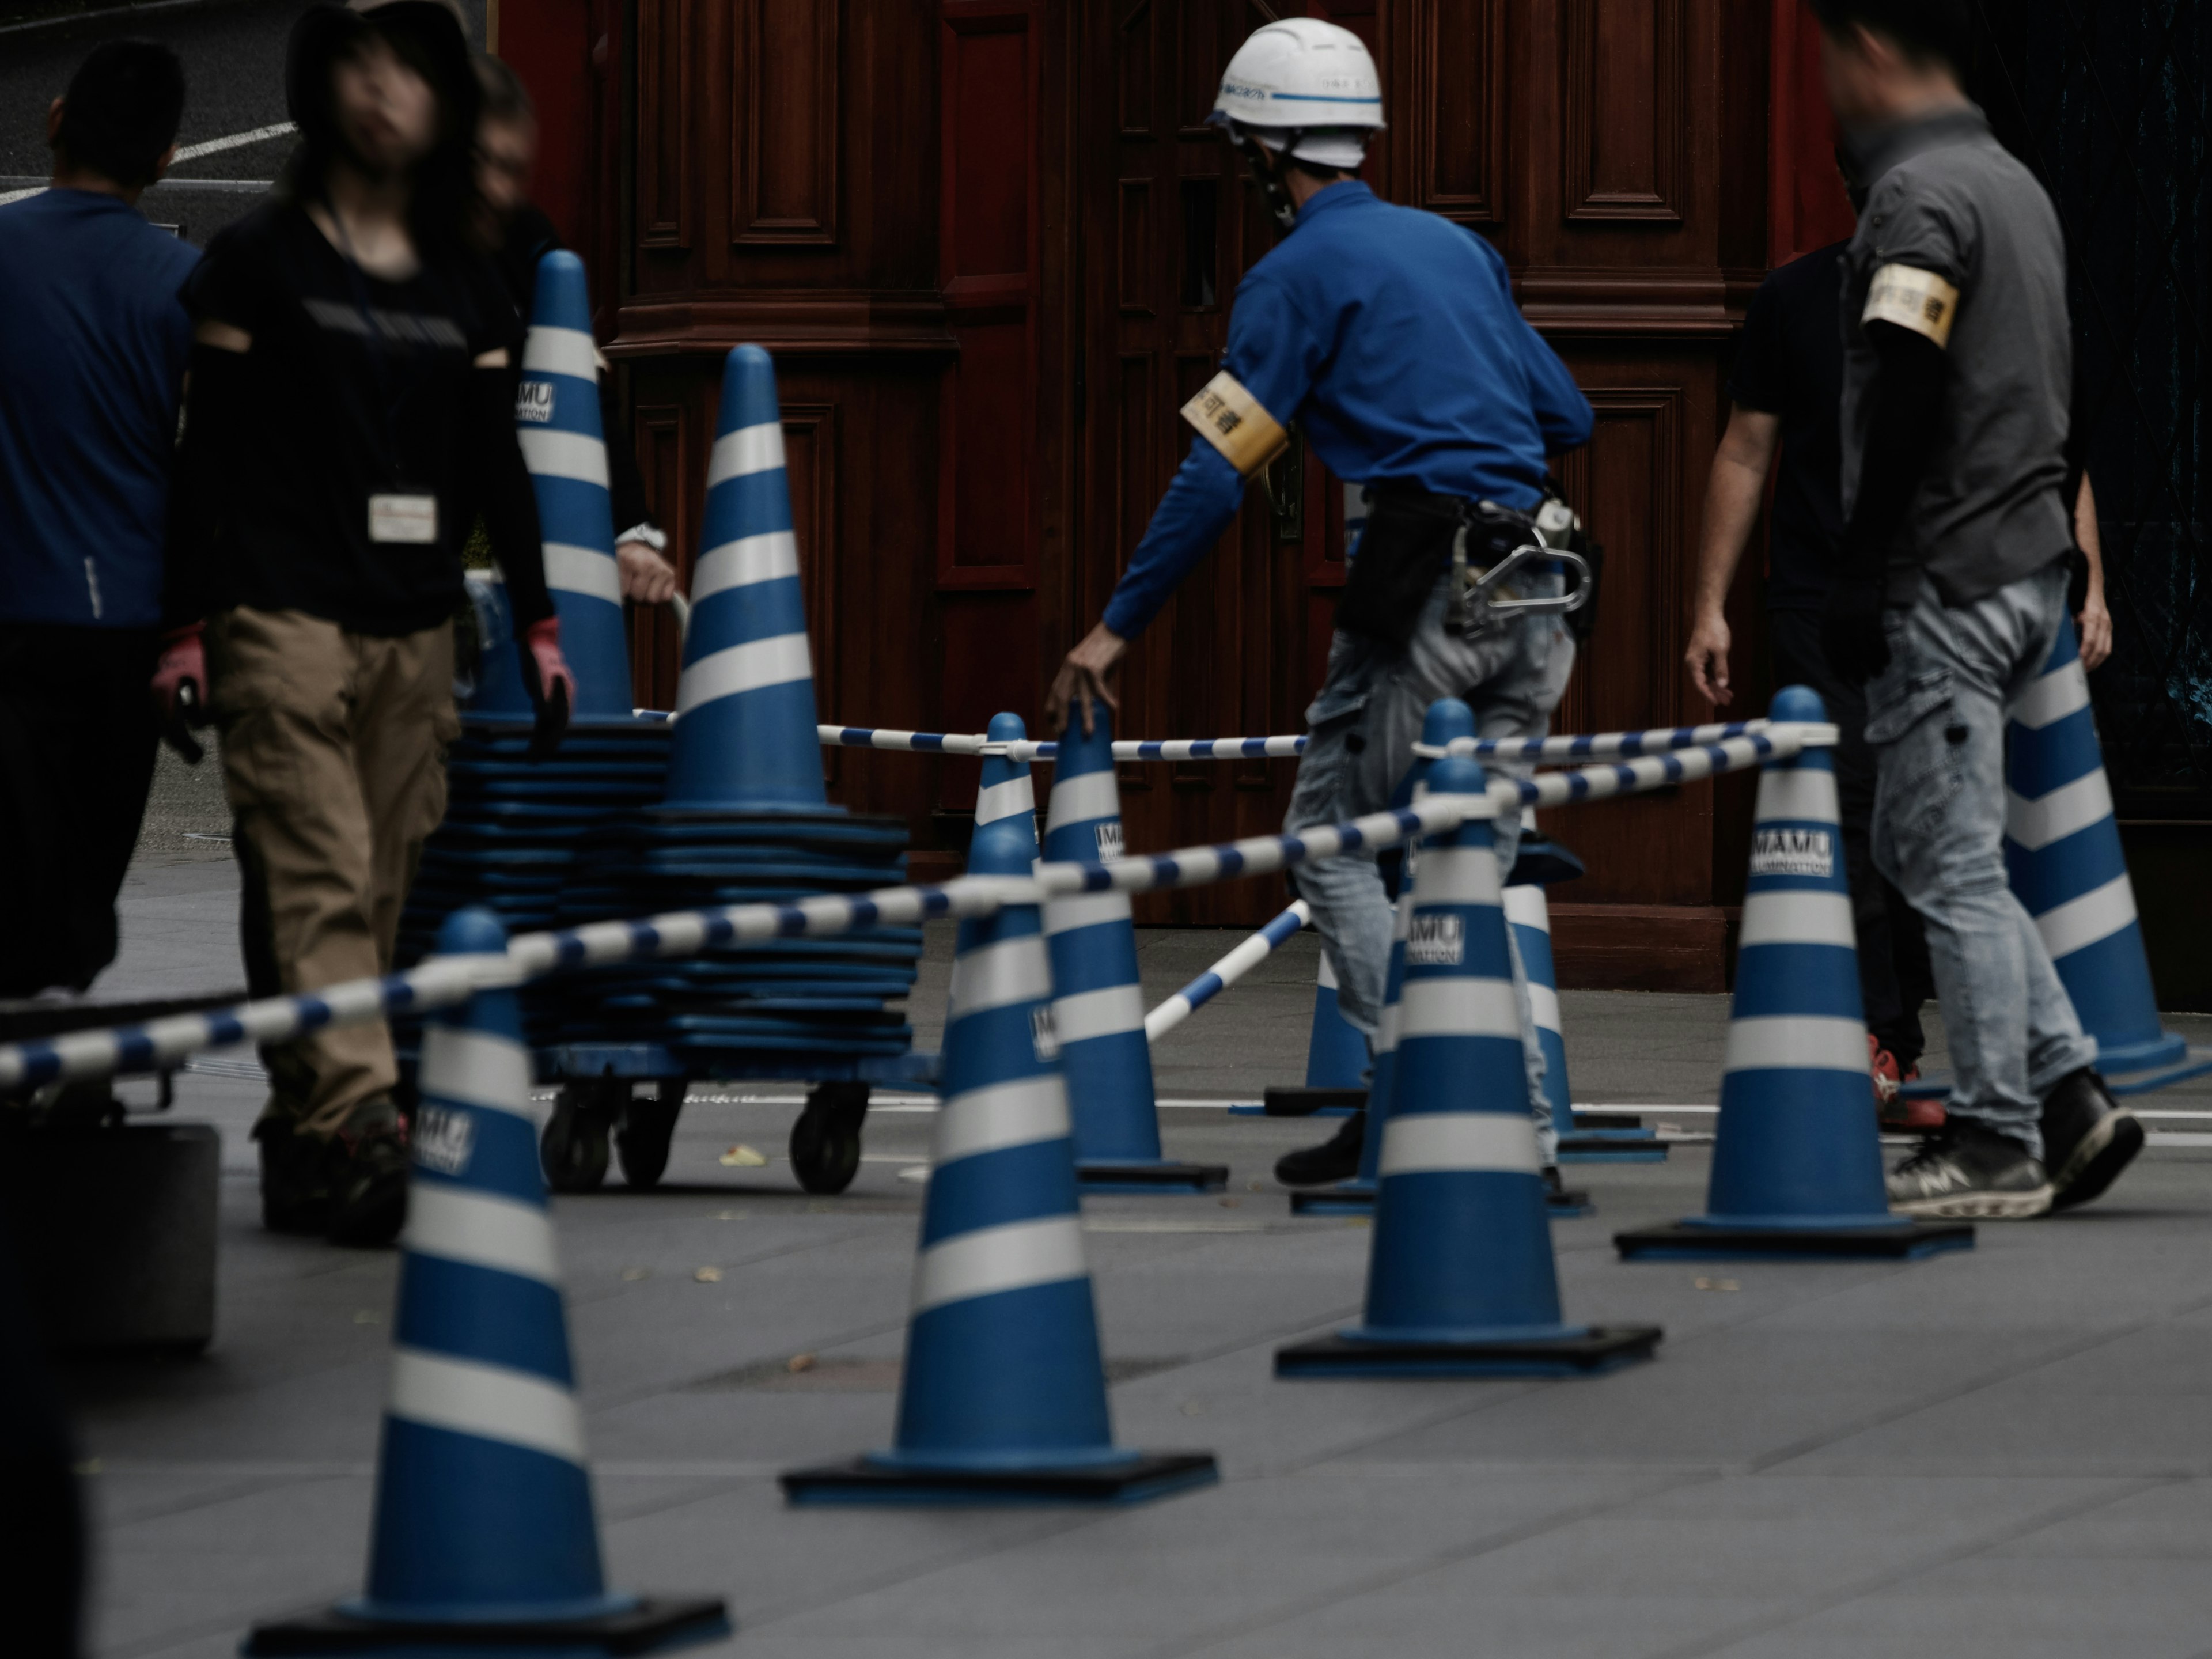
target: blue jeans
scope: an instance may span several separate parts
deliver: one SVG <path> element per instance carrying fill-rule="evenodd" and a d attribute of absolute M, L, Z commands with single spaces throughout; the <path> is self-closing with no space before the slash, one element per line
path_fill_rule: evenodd
<path fill-rule="evenodd" d="M 1955 610 L 1944 606 L 1928 581 L 1911 608 L 1884 613 L 1892 661 L 1868 686 L 1867 738 L 1876 752 L 1878 773 L 1872 848 L 1876 864 L 1924 919 L 1936 995 L 1945 1019 L 1955 1077 L 1948 1112 L 2010 1136 L 2040 1157 L 2039 1100 L 2067 1073 L 2094 1063 L 2095 1042 L 2085 1036 L 2034 923 L 2009 888 L 2002 844 L 2006 815 L 2005 720 L 2007 705 L 2036 677 L 2051 652 L 2063 615 L 2068 576 L 2063 561 Z"/>
<path fill-rule="evenodd" d="M 1521 738 L 1543 736 L 1572 670 L 1576 643 L 1556 616 L 1521 617 L 1466 638 L 1445 633 L 1446 581 L 1433 589 L 1407 650 L 1399 654 L 1340 632 L 1333 641 L 1328 678 L 1307 714 L 1309 738 L 1284 828 L 1289 832 L 1382 811 L 1414 758 L 1412 751 L 1431 702 L 1456 696 L 1469 703 L 1482 738 Z M 1392 936 L 1393 909 L 1372 852 L 1360 852 L 1302 865 L 1295 875 L 1337 974 L 1340 1012 L 1371 1042 L 1381 1016 Z M 1517 945 L 1511 957 L 1532 1104 L 1547 1163 L 1555 1145 L 1542 1088 L 1544 1068 Z M 1518 813 L 1506 813 L 1494 820 L 1493 835 L 1501 873 L 1510 870 L 1522 828 Z M 1521 597 L 1550 597 L 1564 590 L 1564 578 L 1549 574 L 1516 584 Z M 1490 775 L 1526 776 L 1534 769 L 1527 762 L 1485 763 Z"/>

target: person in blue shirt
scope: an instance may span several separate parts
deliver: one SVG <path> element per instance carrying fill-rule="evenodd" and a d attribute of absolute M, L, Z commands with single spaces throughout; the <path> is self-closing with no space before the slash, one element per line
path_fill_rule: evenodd
<path fill-rule="evenodd" d="M 155 759 L 156 718 L 147 692 L 162 615 L 165 520 L 191 324 L 178 296 L 196 252 L 146 221 L 134 204 L 167 167 L 185 97 L 182 67 L 165 46 L 117 40 L 94 49 L 49 111 L 52 188 L 0 209 L 0 999 L 28 996 L 53 987 L 83 990 L 117 953 L 114 902 L 135 844 Z"/>
<path fill-rule="evenodd" d="M 1299 18 L 1263 27 L 1242 46 L 1225 73 L 1215 112 L 1250 161 L 1287 235 L 1239 284 L 1222 371 L 1182 411 L 1198 434 L 1096 628 L 1070 652 L 1052 687 L 1048 717 L 1091 720 L 1094 702 L 1115 707 L 1110 680 L 1122 653 L 1237 515 L 1248 480 L 1285 446 L 1294 423 L 1336 477 L 1364 488 L 1371 510 L 1338 613 L 1327 679 L 1307 713 L 1310 732 L 1286 830 L 1382 811 L 1407 768 L 1427 706 L 1437 697 L 1465 698 L 1486 738 L 1540 736 L 1565 686 L 1575 649 L 1560 614 L 1572 605 L 1558 560 L 1525 558 L 1480 586 L 1474 580 L 1524 545 L 1564 545 L 1573 516 L 1547 497 L 1548 458 L 1587 442 L 1594 417 L 1565 368 L 1516 311 L 1504 258 L 1481 238 L 1437 216 L 1384 203 L 1355 177 L 1369 135 L 1383 125 L 1378 78 L 1358 37 L 1331 24 Z M 1371 1039 L 1381 1020 L 1393 913 L 1375 858 L 1361 854 L 1302 866 L 1296 876 L 1335 969 L 1344 1016 Z M 1306 1184 L 1347 1176 L 1356 1168 L 1364 1124 L 1356 1115 L 1328 1146 L 1285 1158 L 1277 1172 L 1286 1183 Z M 1552 1142 L 1524 986 L 1522 999 L 1533 1099 L 1547 1155 Z M 1521 826 L 1511 813 L 1495 824 L 1500 868 L 1510 868 Z"/>

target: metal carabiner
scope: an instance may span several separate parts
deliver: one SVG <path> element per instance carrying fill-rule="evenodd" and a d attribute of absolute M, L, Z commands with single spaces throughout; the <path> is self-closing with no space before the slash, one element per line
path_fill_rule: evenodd
<path fill-rule="evenodd" d="M 1566 549 L 1547 547 L 1540 542 L 1516 546 L 1505 557 L 1483 573 L 1474 586 L 1487 611 L 1513 614 L 1566 614 L 1579 609 L 1588 599 L 1592 581 L 1589 567 L 1582 556 Z M 1577 576 L 1574 586 L 1562 595 L 1516 599 L 1491 598 L 1492 588 L 1520 565 L 1531 557 L 1554 559 L 1573 566 Z"/>

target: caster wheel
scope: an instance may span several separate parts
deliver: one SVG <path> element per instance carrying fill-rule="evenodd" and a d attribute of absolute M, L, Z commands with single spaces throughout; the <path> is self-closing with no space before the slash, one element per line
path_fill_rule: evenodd
<path fill-rule="evenodd" d="M 844 1192 L 857 1174 L 861 1157 L 861 1128 L 869 1091 L 866 1084 L 830 1083 L 817 1085 L 792 1130 L 787 1152 L 802 1188 L 810 1194 L 830 1195 Z"/>
<path fill-rule="evenodd" d="M 564 1085 L 556 1096 L 554 1110 L 541 1136 L 541 1163 L 550 1188 L 557 1193 L 580 1194 L 597 1190 L 604 1182 L 610 1163 L 609 1131 L 612 1116 L 605 1103 L 604 1091 L 586 1084 Z"/>
<path fill-rule="evenodd" d="M 631 1188 L 646 1189 L 655 1186 L 664 1175 L 669 1158 L 672 1135 L 686 1089 L 685 1079 L 660 1080 L 653 1099 L 632 1098 L 626 1105 L 615 1139 L 615 1147 L 624 1177 Z"/>

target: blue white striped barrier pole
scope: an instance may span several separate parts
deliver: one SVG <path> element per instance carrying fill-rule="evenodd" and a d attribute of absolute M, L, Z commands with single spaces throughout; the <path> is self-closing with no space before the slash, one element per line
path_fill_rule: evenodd
<path fill-rule="evenodd" d="M 1496 757 L 1553 762 L 1634 757 L 1698 747 L 1766 730 L 1767 721 L 1760 720 L 1699 726 L 1519 740 L 1463 738 L 1451 743 L 1448 752 L 1485 759 Z M 1115 741 L 1111 749 L 1116 761 L 1226 760 L 1294 757 L 1304 753 L 1306 735 L 1264 737 Z M 817 727 L 818 740 L 825 746 L 866 747 L 889 750 L 970 755 L 994 753 L 994 740 L 986 736 L 824 725 Z M 1054 761 L 1059 745 L 1051 740 L 1022 740 L 1007 751 L 1024 761 Z M 1433 759 L 1447 752 L 1444 746 L 1423 743 L 1413 746 L 1416 757 Z"/>
<path fill-rule="evenodd" d="M 630 720 L 632 694 L 626 629 L 614 545 L 608 465 L 601 424 L 598 363 L 584 266 L 574 253 L 556 249 L 539 261 L 515 410 L 518 438 L 530 471 L 542 527 L 544 574 L 560 619 L 562 647 L 576 679 L 574 719 Z"/>
<path fill-rule="evenodd" d="M 1164 890 L 1277 872 L 1345 852 L 1392 846 L 1457 823 L 1462 810 L 1455 801 L 1426 800 L 1331 826 L 1103 862 L 1042 864 L 1027 878 L 965 877 L 939 885 L 893 887 L 863 895 L 824 895 L 786 904 L 751 903 L 518 936 L 509 943 L 508 963 L 525 978 L 611 962 L 683 957 L 711 947 L 793 937 L 821 937 L 988 914 L 1006 902 L 1037 902 L 1058 894 Z M 202 1050 L 246 1042 L 277 1043 L 322 1027 L 426 1012 L 464 1000 L 476 987 L 469 964 L 434 959 L 402 974 L 342 983 L 313 994 L 267 999 L 226 1009 L 0 1046 L 0 1091 L 55 1081 L 157 1072 Z M 1835 742 L 1833 726 L 1811 722 L 1688 751 L 1492 784 L 1501 805 L 1547 808 L 1694 781 Z"/>
<path fill-rule="evenodd" d="M 2072 621 L 2067 617 L 2041 673 L 2008 712 L 2006 856 L 2010 887 L 2034 921 L 2085 1031 L 2098 1041 L 2098 1069 L 2112 1074 L 2140 1072 L 2180 1062 L 2188 1053 L 2185 1037 L 2162 1030 Z"/>
<path fill-rule="evenodd" d="M 1796 1259 L 1907 1258 L 1972 1245 L 1971 1224 L 1918 1220 L 1888 1210 L 1876 1114 L 1871 1109 L 1854 928 L 1832 757 L 1826 748 L 1808 748 L 1793 758 L 1775 758 L 1761 774 L 1705 1215 L 1616 1236 L 1616 1247 L 1626 1259 L 1771 1256 Z M 1773 698 L 1774 720 L 1820 720 L 1824 710 L 1818 695 L 1803 686 L 1786 688 Z"/>
<path fill-rule="evenodd" d="M 1296 902 L 1192 981 L 1145 1015 L 1144 1029 L 1147 1042 L 1156 1042 L 1272 953 L 1310 921 L 1310 910 L 1302 899 Z"/>
<path fill-rule="evenodd" d="M 742 809 L 825 806 L 804 597 L 789 501 L 775 375 L 767 352 L 747 344 L 731 350 L 725 368 L 716 440 L 710 456 L 702 553 L 694 573 L 665 798 L 671 806 Z"/>
<path fill-rule="evenodd" d="M 939 1114 L 915 1276 L 895 1449 L 843 1465 L 787 1472 L 781 1480 L 795 1503 L 952 1503 L 1076 1498 L 1101 1502 L 1131 1502 L 1218 1479 L 1213 1458 L 1203 1453 L 1146 1458 L 1113 1445 L 1092 1285 L 1085 1259 L 1070 1110 L 1051 1014 L 1052 980 L 1037 907 L 1017 902 L 960 926 L 944 1044 Z M 1035 842 L 1019 821 L 1009 816 L 976 829 L 969 865 L 981 875 L 1017 876 L 1030 868 Z"/>
<path fill-rule="evenodd" d="M 449 917 L 438 940 L 444 959 L 469 964 L 479 989 L 461 1008 L 434 1016 L 424 1028 L 421 1107 L 414 1121 L 409 1218 L 403 1240 L 390 1390 L 384 1418 L 367 1594 L 326 1613 L 257 1628 L 244 1647 L 247 1655 L 363 1651 L 365 1636 L 392 1626 L 388 1648 L 512 1649 L 537 1626 L 560 1624 L 564 1652 L 633 1651 L 617 1640 L 635 1624 L 650 1648 L 729 1632 L 719 1599 L 652 1606 L 605 1589 L 550 1217 L 530 1103 L 531 1067 L 504 932 L 490 912 L 477 908 Z"/>
<path fill-rule="evenodd" d="M 1562 1322 L 1540 1152 L 1528 1101 L 1525 1049 L 1492 830 L 1496 805 L 1474 761 L 1455 757 L 1439 760 L 1427 779 L 1431 794 L 1482 803 L 1455 828 L 1421 842 L 1401 994 L 1396 1081 L 1383 1133 L 1364 1323 L 1335 1335 L 1279 1350 L 1276 1371 L 1285 1377 L 1341 1376 L 1557 1375 L 1596 1372 L 1649 1357 L 1661 1334 L 1651 1328 L 1602 1330 Z"/>

